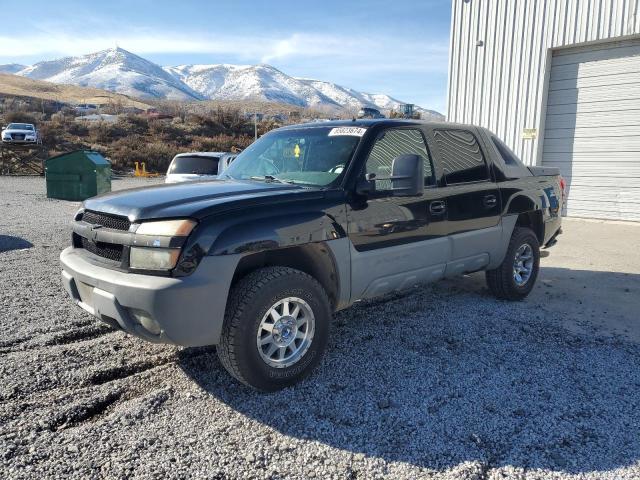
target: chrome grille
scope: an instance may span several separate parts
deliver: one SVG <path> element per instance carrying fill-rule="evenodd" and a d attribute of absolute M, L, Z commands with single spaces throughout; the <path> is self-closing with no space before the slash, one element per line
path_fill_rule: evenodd
<path fill-rule="evenodd" d="M 127 218 L 119 216 L 86 210 L 82 215 L 80 220 L 93 225 L 100 225 L 104 227 L 124 231 L 128 231 L 131 224 Z"/>
<path fill-rule="evenodd" d="M 121 262 L 123 250 L 122 245 L 99 242 L 93 242 L 90 240 L 83 237 L 81 239 L 82 247 L 95 255 L 115 261 Z"/>

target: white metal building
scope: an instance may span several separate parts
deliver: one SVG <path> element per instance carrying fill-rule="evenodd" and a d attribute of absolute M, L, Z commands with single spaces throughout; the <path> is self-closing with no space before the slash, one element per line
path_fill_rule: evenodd
<path fill-rule="evenodd" d="M 448 116 L 449 121 L 477 124 L 489 128 L 501 137 L 527 164 L 557 166 L 569 184 L 567 215 L 640 221 L 640 0 L 452 0 L 452 19 L 449 73 Z"/>

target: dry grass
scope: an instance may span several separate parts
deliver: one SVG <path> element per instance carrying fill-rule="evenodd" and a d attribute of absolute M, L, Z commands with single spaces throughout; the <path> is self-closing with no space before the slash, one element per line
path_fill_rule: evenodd
<path fill-rule="evenodd" d="M 49 82 L 31 79 L 11 74 L 0 74 L 0 95 L 28 97 L 73 104 L 81 103 L 104 104 L 116 104 L 123 107 L 134 107 L 144 110 L 148 109 L 150 105 L 122 94 L 118 94 L 99 89 L 72 85 L 56 84 Z"/>

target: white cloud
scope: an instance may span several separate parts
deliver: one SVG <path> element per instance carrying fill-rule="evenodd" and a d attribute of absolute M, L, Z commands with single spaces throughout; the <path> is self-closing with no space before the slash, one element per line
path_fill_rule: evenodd
<path fill-rule="evenodd" d="M 339 34 L 298 32 L 284 35 L 235 33 L 229 32 L 226 36 L 214 35 L 203 32 L 177 32 L 140 29 L 94 28 L 90 25 L 85 29 L 72 29 L 48 28 L 40 25 L 36 28 L 25 29 L 25 35 L 9 35 L 0 32 L 0 63 L 31 63 L 42 60 L 81 55 L 119 46 L 141 56 L 169 54 L 184 56 L 184 63 L 192 63 L 188 55 L 211 56 L 210 63 L 218 63 L 220 56 L 235 63 L 272 63 L 291 75 L 316 77 L 342 84 L 359 90 L 388 93 L 406 100 L 409 96 L 405 93 L 416 85 L 424 85 L 424 92 L 411 98 L 426 98 L 433 86 L 444 81 L 433 79 L 446 77 L 448 58 L 448 39 L 408 38 L 398 35 L 370 34 L 364 33 Z M 445 91 L 437 87 L 433 93 L 440 99 L 425 104 L 425 106 L 442 105 Z"/>
<path fill-rule="evenodd" d="M 405 71 L 426 70 L 446 70 L 447 44 L 406 42 L 397 37 L 367 38 L 362 37 L 295 33 L 284 37 L 272 36 L 253 36 L 241 35 L 223 38 L 210 36 L 206 34 L 188 34 L 169 32 L 134 32 L 122 35 L 106 35 L 89 31 L 69 33 L 61 33 L 59 29 L 20 36 L 0 35 L 1 56 L 7 58 L 22 58 L 31 57 L 54 58 L 79 55 L 119 46 L 139 55 L 154 54 L 197 54 L 226 55 L 245 61 L 267 63 L 296 58 L 305 59 L 324 58 L 328 60 L 333 59 L 338 63 L 348 59 L 354 69 L 388 70 L 397 68 Z"/>

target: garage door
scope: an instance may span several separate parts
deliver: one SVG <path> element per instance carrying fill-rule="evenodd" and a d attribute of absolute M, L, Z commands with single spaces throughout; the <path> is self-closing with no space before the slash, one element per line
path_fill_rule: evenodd
<path fill-rule="evenodd" d="M 543 165 L 559 167 L 569 186 L 569 196 L 566 214 L 572 216 L 640 221 L 640 41 L 626 41 L 555 52 L 552 58 L 543 147 Z"/>

